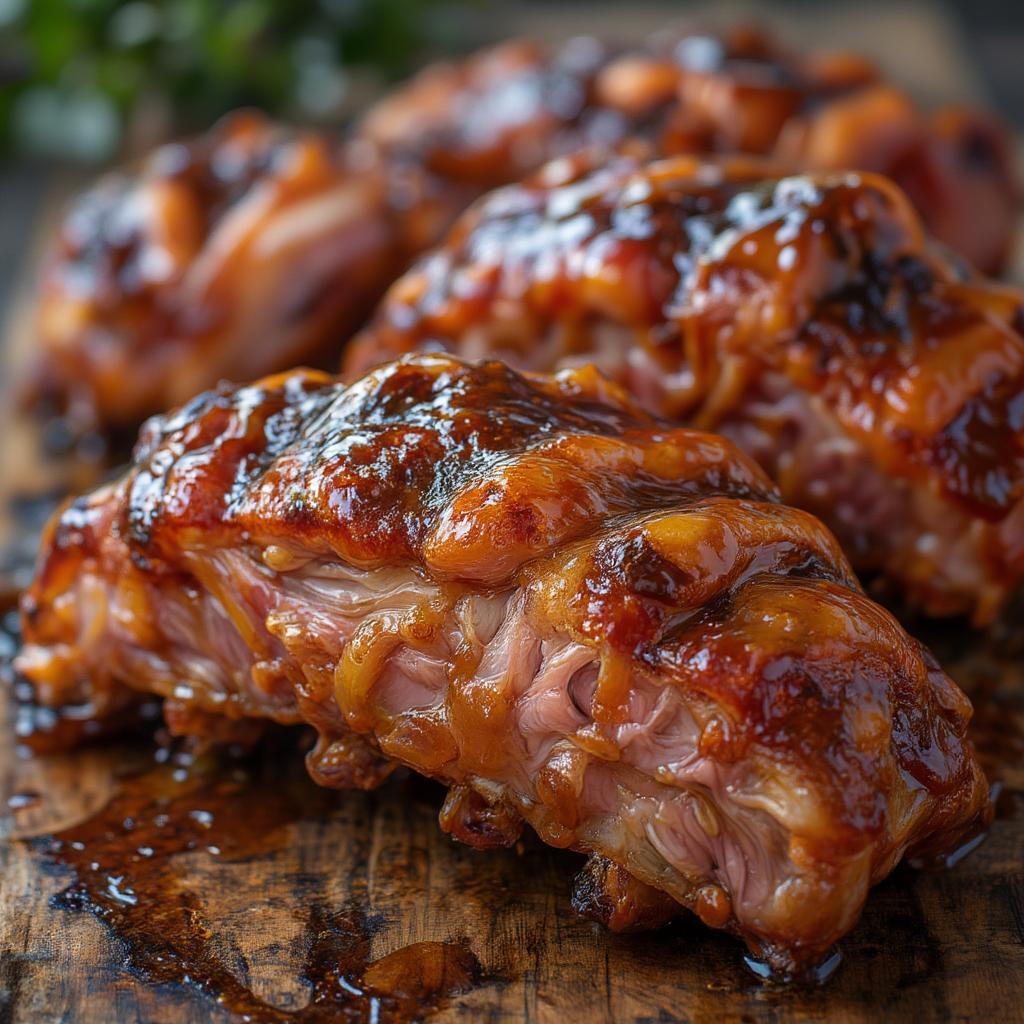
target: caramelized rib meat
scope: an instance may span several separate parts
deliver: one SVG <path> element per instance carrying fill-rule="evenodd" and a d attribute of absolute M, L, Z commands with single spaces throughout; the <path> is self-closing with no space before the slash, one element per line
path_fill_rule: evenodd
<path fill-rule="evenodd" d="M 658 155 L 740 153 L 771 156 L 792 170 L 870 170 L 890 175 L 910 193 L 933 232 L 985 272 L 998 272 L 1008 257 L 1017 200 L 1008 135 L 993 118 L 960 107 L 929 114 L 883 79 L 866 59 L 850 53 L 801 53 L 788 50 L 766 33 L 745 25 L 715 33 L 697 30 L 666 32 L 630 49 L 605 46 L 590 38 L 576 38 L 552 50 L 522 40 L 486 51 L 464 62 L 431 67 L 374 108 L 363 122 L 362 134 L 390 152 L 401 152 L 442 178 L 493 187 L 521 178 L 547 160 L 591 146 L 603 151 L 631 140 L 644 140 Z"/>
<path fill-rule="evenodd" d="M 971 613 L 979 624 L 990 620 L 1024 577 L 1024 320 L 1020 292 L 976 277 L 931 243 L 906 197 L 889 181 L 872 175 L 816 175 L 762 180 L 767 169 L 750 158 L 709 164 L 689 157 L 644 164 L 626 158 L 590 172 L 586 159 L 557 161 L 527 183 L 496 192 L 461 218 L 444 245 L 393 286 L 373 323 L 346 355 L 349 373 L 417 348 L 442 346 L 469 358 L 500 357 L 521 368 L 546 371 L 591 360 L 655 412 L 724 433 L 759 460 L 781 487 L 784 500 L 820 515 L 835 532 L 858 570 L 878 577 L 888 590 L 933 615 Z"/>
<path fill-rule="evenodd" d="M 224 377 L 245 379 L 336 353 L 336 338 L 358 328 L 383 289 L 467 202 L 456 188 L 442 194 L 434 182 L 405 162 L 383 163 L 370 147 L 343 146 L 320 134 L 290 131 L 247 112 L 229 117 L 193 142 L 163 146 L 131 172 L 110 174 L 74 204 L 63 224 L 43 276 L 37 321 L 41 350 L 28 383 L 28 401 L 67 417 L 77 430 L 135 428 L 146 416 L 181 403 Z"/>
<path fill-rule="evenodd" d="M 587 147 L 600 153 L 624 147 L 656 154 L 738 152 L 770 154 L 789 169 L 862 168 L 889 173 L 906 186 L 935 232 L 983 269 L 996 270 L 1007 256 L 1016 203 L 1006 142 L 999 127 L 970 112 L 944 111 L 933 120 L 881 81 L 867 63 L 853 56 L 790 54 L 761 33 L 740 28 L 723 34 L 678 33 L 623 51 L 580 38 L 553 49 L 517 42 L 484 52 L 462 63 L 432 67 L 372 109 L 350 141 L 342 144 L 314 134 L 285 132 L 249 114 L 232 118 L 188 145 L 165 146 L 133 172 L 106 179 L 71 209 L 45 271 L 38 320 L 41 354 L 30 395 L 67 416 L 77 428 L 131 426 L 223 378 L 249 379 L 314 358 L 327 347 L 336 350 L 412 256 L 435 243 L 450 219 L 487 188 L 517 180 L 551 158 Z"/>
<path fill-rule="evenodd" d="M 971 707 L 922 647 L 861 592 L 830 533 L 810 515 L 779 505 L 768 478 L 726 440 L 651 420 L 592 370 L 525 379 L 497 362 L 475 366 L 443 356 L 420 356 L 380 369 L 351 387 L 309 370 L 208 393 L 143 431 L 132 467 L 121 480 L 67 506 L 50 527 L 35 581 L 23 600 L 25 647 L 18 661 L 44 703 L 102 714 L 132 689 L 163 695 L 178 731 L 206 732 L 214 719 L 264 718 L 311 725 L 319 737 L 308 761 L 314 779 L 333 786 L 373 786 L 399 763 L 452 786 L 441 821 L 455 836 L 481 847 L 514 843 L 525 820 L 550 844 L 600 856 L 579 883 L 577 905 L 619 929 L 659 921 L 651 890 L 740 935 L 782 972 L 800 973 L 854 924 L 868 891 L 908 850 L 923 854 L 955 845 L 987 819 L 987 789 L 964 735 Z"/>

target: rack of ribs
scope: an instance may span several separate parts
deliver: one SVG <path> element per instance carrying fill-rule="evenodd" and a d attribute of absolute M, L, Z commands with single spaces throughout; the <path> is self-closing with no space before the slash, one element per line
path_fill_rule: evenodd
<path fill-rule="evenodd" d="M 759 461 L 780 487 L 785 502 L 815 512 L 834 531 L 857 570 L 876 580 L 879 594 L 932 615 L 971 614 L 978 625 L 992 620 L 1024 578 L 1024 308 L 1020 291 L 981 278 L 930 241 L 908 198 L 889 180 L 870 174 L 828 173 L 777 178 L 777 171 L 750 157 L 708 161 L 686 156 L 648 163 L 627 157 L 593 168 L 585 157 L 558 160 L 524 183 L 494 192 L 464 215 L 441 246 L 392 286 L 372 324 L 345 354 L 348 374 L 419 348 L 445 348 L 468 358 L 502 358 L 521 369 L 546 372 L 592 360 L 652 412 L 726 435 Z"/>
<path fill-rule="evenodd" d="M 225 378 L 247 380 L 336 353 L 411 259 L 438 241 L 451 219 L 488 188 L 517 180 L 552 158 L 584 148 L 603 153 L 623 148 L 656 154 L 738 152 L 768 154 L 789 169 L 860 168 L 888 173 L 909 190 L 934 232 L 986 271 L 1000 268 L 1008 252 L 1017 201 L 1007 143 L 1000 128 L 981 115 L 952 109 L 929 116 L 883 81 L 866 61 L 848 55 L 798 54 L 747 28 L 720 34 L 670 33 L 631 48 L 612 48 L 581 38 L 550 49 L 522 41 L 487 50 L 461 63 L 433 66 L 375 106 L 347 138 L 284 130 L 253 115 L 235 116 L 193 142 L 164 147 L 130 171 L 106 178 L 70 209 L 44 270 L 37 318 L 40 355 L 26 390 L 29 404 L 64 417 L 77 435 L 129 428 Z"/>
<path fill-rule="evenodd" d="M 833 536 L 810 514 L 783 506 L 763 472 L 727 440 L 654 420 L 592 369 L 527 378 L 496 362 L 474 365 L 443 355 L 420 355 L 378 369 L 350 386 L 317 371 L 296 371 L 238 389 L 223 385 L 145 427 L 126 475 L 59 511 L 48 529 L 36 577 L 22 602 L 25 646 L 17 664 L 44 704 L 102 718 L 140 692 L 160 695 L 173 732 L 223 739 L 256 718 L 310 725 L 318 738 L 307 759 L 312 777 L 324 785 L 372 787 L 400 764 L 450 786 L 440 820 L 446 831 L 479 848 L 515 843 L 526 821 L 546 843 L 592 855 L 576 894 L 577 905 L 617 928 L 657 923 L 682 907 L 739 936 L 783 975 L 800 975 L 855 923 L 870 887 L 905 855 L 930 858 L 962 843 L 989 820 L 988 790 L 965 735 L 971 707 L 925 649 L 861 591 Z"/>

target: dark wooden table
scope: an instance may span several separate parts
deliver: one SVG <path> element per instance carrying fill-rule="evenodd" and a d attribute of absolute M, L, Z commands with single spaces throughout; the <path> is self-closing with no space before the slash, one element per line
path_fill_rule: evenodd
<path fill-rule="evenodd" d="M 980 656 L 978 639 L 941 631 L 937 636 L 949 669 L 977 699 L 977 740 L 1001 792 L 1000 815 L 984 845 L 953 868 L 922 873 L 902 867 L 873 893 L 861 922 L 843 944 L 845 962 L 825 987 L 799 990 L 764 987 L 745 968 L 738 943 L 687 918 L 653 935 L 615 937 L 572 914 L 567 898 L 579 859 L 527 839 L 518 849 L 479 854 L 449 842 L 436 825 L 440 792 L 411 778 L 397 778 L 375 793 L 328 793 L 303 776 L 299 733 L 282 732 L 246 759 L 206 757 L 190 765 L 149 741 L 107 743 L 52 757 L 25 757 L 16 749 L 12 708 L 0 700 L 0 1022 L 329 1021 L 675 1022 L 680 1021 L 1024 1021 L 1024 684 L 1018 656 Z M 805 3 L 781 6 L 796 41 L 868 49 L 924 96 L 981 98 L 988 80 L 976 61 L 986 46 L 1007 49 L 1009 36 L 962 37 L 947 8 L 924 4 L 844 4 L 826 7 Z M 9 359 L 23 358 L 32 345 L 29 318 L 31 270 L 39 242 L 73 179 L 38 168 L 7 167 L 0 178 L 5 213 L 0 219 Z M 505 5 L 495 16 L 494 32 L 560 35 L 579 29 L 638 35 L 664 19 L 664 4 L 610 5 L 578 5 Z M 6 431 L 0 473 L 12 474 L 21 449 Z M 753 4 L 714 5 L 713 19 L 764 11 Z"/>

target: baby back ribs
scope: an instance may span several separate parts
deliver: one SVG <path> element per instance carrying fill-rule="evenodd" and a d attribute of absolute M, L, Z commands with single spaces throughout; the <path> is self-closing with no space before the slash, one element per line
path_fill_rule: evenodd
<path fill-rule="evenodd" d="M 617 51 L 580 39 L 551 50 L 527 43 L 503 45 L 459 64 L 433 67 L 375 107 L 346 144 L 314 133 L 288 133 L 249 114 L 232 118 L 190 144 L 162 148 L 135 171 L 106 179 L 71 209 L 45 270 L 37 320 L 41 352 L 29 396 L 64 414 L 77 429 L 131 427 L 225 378 L 248 379 L 314 359 L 326 348 L 338 349 L 409 260 L 436 241 L 451 219 L 487 188 L 517 180 L 553 157 L 588 146 L 601 152 L 629 144 L 659 153 L 739 151 L 774 154 L 787 168 L 854 167 L 884 171 L 904 183 L 939 236 L 986 269 L 996 269 L 1007 255 L 1015 200 L 1006 145 L 999 130 L 977 115 L 949 111 L 933 122 L 856 58 L 792 55 L 758 32 L 735 30 L 716 37 L 692 33 Z"/>
<path fill-rule="evenodd" d="M 346 353 L 350 374 L 415 348 L 443 346 L 470 358 L 498 356 L 521 368 L 543 372 L 591 360 L 656 413 L 725 433 L 762 464 L 781 487 L 784 500 L 821 516 L 837 535 L 857 569 L 875 576 L 892 593 L 931 614 L 971 613 L 979 624 L 990 620 L 1024 577 L 1024 308 L 1020 292 L 977 277 L 930 242 L 910 203 L 890 181 L 872 175 L 826 174 L 766 180 L 757 160 L 736 158 L 713 164 L 682 156 L 646 165 L 627 158 L 590 172 L 585 159 L 558 161 L 524 184 L 496 192 L 462 217 L 444 245 L 393 286 L 370 328 Z"/>
<path fill-rule="evenodd" d="M 868 891 L 907 851 L 927 856 L 957 844 L 988 820 L 988 792 L 965 734 L 971 706 L 921 645 L 861 592 L 832 535 L 809 514 L 783 507 L 763 472 L 724 439 L 654 421 L 590 368 L 551 378 L 521 376 L 498 363 L 473 365 L 430 354 L 381 368 L 350 387 L 315 371 L 297 371 L 234 390 L 225 386 L 146 426 L 125 477 L 67 506 L 50 526 L 35 581 L 23 599 L 25 647 L 18 662 L 43 702 L 102 715 L 133 689 L 162 695 L 174 731 L 223 737 L 228 723 L 254 717 L 313 726 L 318 738 L 307 762 L 314 779 L 329 786 L 374 786 L 399 763 L 451 786 L 440 821 L 455 836 L 479 847 L 514 843 L 527 821 L 547 843 L 592 854 L 576 903 L 618 928 L 654 923 L 680 905 L 737 934 L 782 973 L 801 973 L 854 924 Z"/>

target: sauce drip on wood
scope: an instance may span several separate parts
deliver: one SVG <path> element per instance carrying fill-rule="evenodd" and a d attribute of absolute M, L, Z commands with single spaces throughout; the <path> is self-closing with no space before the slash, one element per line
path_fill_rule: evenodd
<path fill-rule="evenodd" d="M 301 759 L 288 750 L 273 752 L 263 749 L 259 761 L 176 757 L 148 772 L 123 782 L 119 793 L 95 816 L 53 835 L 33 840 L 44 857 L 74 872 L 73 882 L 51 900 L 53 906 L 92 913 L 113 931 L 125 948 L 124 967 L 152 983 L 187 985 L 242 1020 L 261 1024 L 281 1021 L 422 1020 L 454 995 L 474 987 L 482 977 L 480 965 L 466 942 L 417 942 L 373 960 L 369 951 L 375 922 L 353 905 L 335 909 L 314 898 L 304 910 L 305 959 L 300 972 L 309 993 L 308 1003 L 297 1010 L 275 1006 L 252 990 L 230 966 L 217 939 L 217 922 L 207 919 L 199 893 L 183 884 L 182 860 L 192 854 L 237 861 L 274 851 L 288 841 L 288 825 L 300 819 L 328 817 L 336 794 L 315 786 L 301 775 Z"/>

